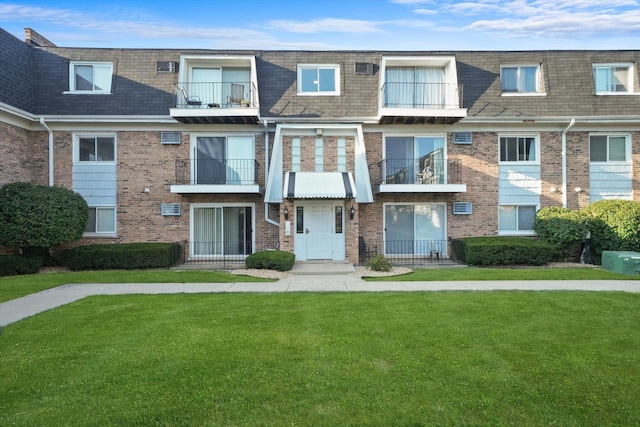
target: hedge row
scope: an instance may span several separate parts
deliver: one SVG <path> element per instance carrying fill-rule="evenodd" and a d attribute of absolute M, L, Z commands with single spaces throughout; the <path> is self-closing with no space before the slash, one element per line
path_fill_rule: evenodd
<path fill-rule="evenodd" d="M 469 265 L 486 266 L 511 265 L 542 265 L 554 260 L 557 256 L 558 252 L 553 246 L 547 243 L 533 238 L 517 237 L 469 237 L 471 238 L 456 239 L 452 240 L 452 250 L 454 258 Z"/>
<path fill-rule="evenodd" d="M 162 268 L 171 266 L 179 261 L 181 253 L 181 246 L 177 243 L 133 243 L 131 244 L 102 244 L 82 246 L 64 251 L 60 254 L 61 264 L 75 271 L 82 270 L 128 269 Z"/>
<path fill-rule="evenodd" d="M 0 276 L 5 276 L 37 273 L 39 269 L 43 266 L 43 258 L 39 256 L 30 256 L 8 255 L 0 255 Z"/>
<path fill-rule="evenodd" d="M 261 251 L 250 255 L 246 258 L 245 263 L 247 268 L 264 269 L 270 269 L 280 271 L 288 271 L 292 269 L 295 261 L 295 255 L 289 252 L 276 250 L 268 250 L 266 251 Z"/>

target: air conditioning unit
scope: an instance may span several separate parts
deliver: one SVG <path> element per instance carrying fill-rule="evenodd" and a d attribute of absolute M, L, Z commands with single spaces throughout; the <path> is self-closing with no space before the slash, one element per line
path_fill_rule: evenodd
<path fill-rule="evenodd" d="M 161 203 L 161 215 L 164 216 L 180 216 L 181 214 L 181 204 L 179 203 Z"/>
<path fill-rule="evenodd" d="M 358 75 L 372 75 L 374 70 L 374 64 L 372 63 L 359 62 L 355 63 L 355 74 Z"/>
<path fill-rule="evenodd" d="M 472 144 L 472 133 L 470 132 L 454 132 L 453 135 L 453 143 L 456 144 L 463 144 L 468 145 Z"/>
<path fill-rule="evenodd" d="M 181 142 L 181 136 L 180 132 L 161 132 L 161 143 L 167 145 L 173 145 L 180 144 Z"/>
<path fill-rule="evenodd" d="M 472 203 L 468 202 L 453 202 L 453 214 L 460 215 L 468 215 L 472 214 Z"/>
<path fill-rule="evenodd" d="M 170 61 L 157 61 L 157 72 L 177 73 L 178 71 L 178 62 Z"/>

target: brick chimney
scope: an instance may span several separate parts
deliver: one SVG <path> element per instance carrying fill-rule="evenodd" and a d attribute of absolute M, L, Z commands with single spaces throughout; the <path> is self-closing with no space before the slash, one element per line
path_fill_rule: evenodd
<path fill-rule="evenodd" d="M 42 47 L 55 47 L 56 45 L 31 28 L 24 28 L 25 36 L 25 41 L 29 46 Z"/>

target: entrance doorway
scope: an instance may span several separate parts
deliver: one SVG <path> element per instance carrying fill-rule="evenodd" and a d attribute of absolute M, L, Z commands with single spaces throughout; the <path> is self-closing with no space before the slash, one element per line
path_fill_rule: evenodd
<path fill-rule="evenodd" d="M 337 202 L 327 201 L 304 201 L 295 203 L 295 214 L 294 221 L 295 225 L 294 246 L 294 252 L 297 260 L 345 260 L 344 205 L 342 201 Z"/>

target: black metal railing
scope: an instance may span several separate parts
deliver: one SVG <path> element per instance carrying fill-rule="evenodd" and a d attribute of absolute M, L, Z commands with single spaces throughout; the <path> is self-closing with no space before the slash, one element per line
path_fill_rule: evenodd
<path fill-rule="evenodd" d="M 383 106 L 387 108 L 407 108 L 430 109 L 451 109 L 462 108 L 463 92 L 463 86 L 456 83 L 425 83 L 403 82 L 385 82 L 382 87 L 380 96 L 383 100 Z"/>
<path fill-rule="evenodd" d="M 259 164 L 256 160 L 250 159 L 228 159 L 222 160 L 206 158 L 199 158 L 195 159 L 175 159 L 175 179 L 177 184 L 182 185 L 202 185 L 211 184 L 234 185 L 254 185 L 258 183 L 258 178 Z"/>
<path fill-rule="evenodd" d="M 461 172 L 461 159 L 447 160 L 446 163 L 447 167 L 445 172 L 445 160 L 441 159 L 435 159 L 427 157 L 420 159 L 384 159 L 379 162 L 381 180 L 381 184 L 434 184 L 461 183 L 462 179 Z"/>
<path fill-rule="evenodd" d="M 440 262 L 449 261 L 448 248 L 446 240 L 397 240 L 375 241 L 367 241 L 361 238 L 359 247 L 360 249 L 360 263 L 364 264 L 377 255 L 381 255 L 396 265 L 413 265 L 425 263 Z"/>
<path fill-rule="evenodd" d="M 209 241 L 187 241 L 183 243 L 183 253 L 181 257 L 185 264 L 190 265 L 218 265 L 222 266 L 243 264 L 247 256 L 258 251 L 269 250 L 277 250 L 280 242 L 276 239 L 249 240 L 231 240 Z"/>
<path fill-rule="evenodd" d="M 176 108 L 229 108 L 258 107 L 256 86 L 250 82 L 180 82 L 176 84 Z"/>

